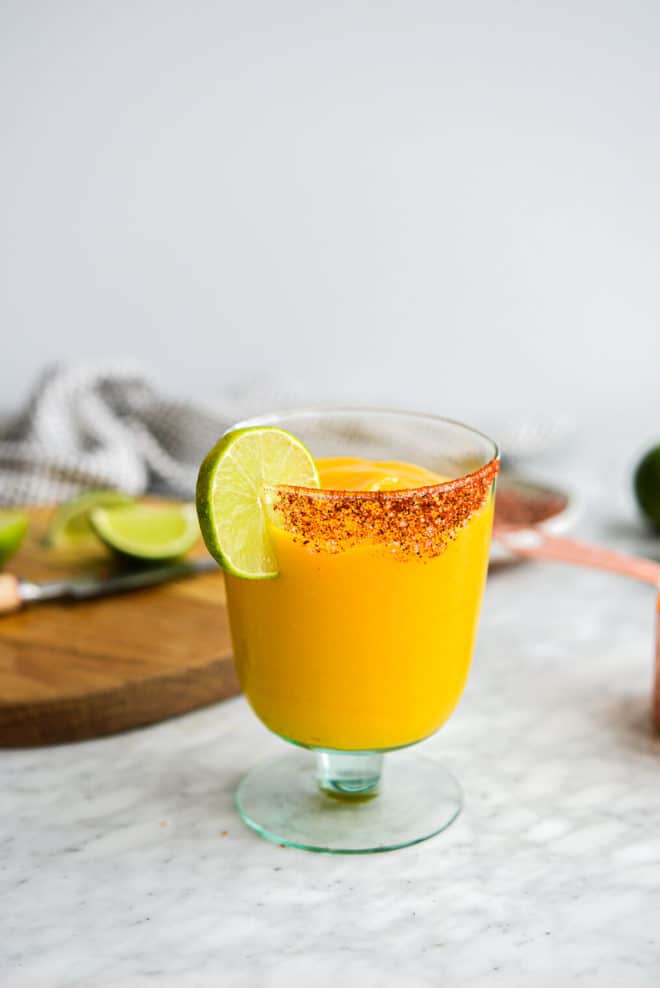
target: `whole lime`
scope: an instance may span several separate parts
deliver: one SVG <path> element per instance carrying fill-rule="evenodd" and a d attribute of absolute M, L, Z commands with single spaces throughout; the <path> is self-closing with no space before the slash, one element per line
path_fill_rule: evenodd
<path fill-rule="evenodd" d="M 634 489 L 639 506 L 643 515 L 656 531 L 660 531 L 660 444 L 649 450 L 640 461 L 635 471 L 633 481 Z"/>

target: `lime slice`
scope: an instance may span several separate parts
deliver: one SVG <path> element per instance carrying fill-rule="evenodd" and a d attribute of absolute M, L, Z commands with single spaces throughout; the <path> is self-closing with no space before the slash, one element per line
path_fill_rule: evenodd
<path fill-rule="evenodd" d="M 197 484 L 197 510 L 202 534 L 209 552 L 232 575 L 253 579 L 273 578 L 278 572 L 277 562 L 268 531 L 264 493 L 265 486 L 288 485 L 310 487 L 320 487 L 316 464 L 308 449 L 295 437 L 280 428 L 258 426 L 236 430 L 222 437 L 205 458 L 200 468 Z"/>
<path fill-rule="evenodd" d="M 125 506 L 107 508 L 97 507 L 90 513 L 90 522 L 94 531 L 103 542 L 115 551 L 127 556 L 143 560 L 167 560 L 183 555 L 195 544 L 200 535 L 194 504 L 170 504 L 164 505 L 130 504 Z"/>
<path fill-rule="evenodd" d="M 7 561 L 18 549 L 28 529 L 29 521 L 27 514 L 16 511 L 0 511 L 0 565 Z"/>
<path fill-rule="evenodd" d="M 133 498 L 116 490 L 99 489 L 86 492 L 78 497 L 59 506 L 54 515 L 46 535 L 46 543 L 52 547 L 78 549 L 90 542 L 96 543 L 96 538 L 89 521 L 91 511 L 99 507 L 113 507 L 135 503 Z"/>

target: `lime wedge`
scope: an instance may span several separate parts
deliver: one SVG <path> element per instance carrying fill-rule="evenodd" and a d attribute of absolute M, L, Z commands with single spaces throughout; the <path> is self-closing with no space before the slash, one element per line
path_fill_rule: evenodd
<path fill-rule="evenodd" d="M 123 555 L 143 560 L 167 560 L 183 555 L 195 544 L 199 537 L 199 531 L 194 504 L 170 504 L 164 505 L 130 504 L 125 506 L 107 508 L 97 507 L 90 513 L 90 522 L 93 530 L 106 545 Z"/>
<path fill-rule="evenodd" d="M 91 511 L 100 507 L 113 507 L 135 503 L 133 498 L 116 490 L 99 489 L 86 492 L 78 497 L 59 506 L 54 515 L 46 535 L 46 543 L 52 547 L 78 549 L 91 542 L 96 544 L 96 538 L 89 521 Z"/>
<path fill-rule="evenodd" d="M 220 439 L 203 461 L 198 475 L 196 505 L 202 534 L 209 552 L 232 575 L 251 579 L 273 578 L 278 574 L 277 562 L 268 532 L 264 487 L 284 485 L 320 487 L 319 478 L 315 462 L 309 451 L 296 437 L 277 427 L 256 426 L 233 431 Z"/>
<path fill-rule="evenodd" d="M 27 514 L 16 511 L 0 511 L 0 565 L 7 561 L 18 549 L 28 529 L 29 521 Z"/>

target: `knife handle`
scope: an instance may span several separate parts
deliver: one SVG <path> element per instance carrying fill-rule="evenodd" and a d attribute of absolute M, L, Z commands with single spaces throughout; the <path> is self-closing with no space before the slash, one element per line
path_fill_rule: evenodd
<path fill-rule="evenodd" d="M 21 608 L 23 601 L 20 590 L 20 582 L 14 575 L 6 573 L 0 573 L 0 615 L 15 612 Z"/>

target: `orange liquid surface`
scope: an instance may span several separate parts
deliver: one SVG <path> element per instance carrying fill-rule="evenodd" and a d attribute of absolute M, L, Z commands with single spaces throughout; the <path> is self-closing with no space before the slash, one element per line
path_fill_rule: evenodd
<path fill-rule="evenodd" d="M 342 750 L 378 750 L 408 745 L 433 733 L 447 720 L 461 695 L 469 669 L 487 566 L 493 508 L 493 495 L 437 557 L 400 559 L 382 545 L 365 544 L 334 553 L 318 551 L 295 541 L 290 534 L 274 526 L 270 529 L 281 572 L 275 579 L 254 581 L 225 576 L 236 664 L 243 689 L 258 717 L 274 732 L 299 744 Z M 317 461 L 322 488 L 340 490 L 391 490 L 426 486 L 446 479 L 410 464 L 336 458 Z"/>

